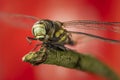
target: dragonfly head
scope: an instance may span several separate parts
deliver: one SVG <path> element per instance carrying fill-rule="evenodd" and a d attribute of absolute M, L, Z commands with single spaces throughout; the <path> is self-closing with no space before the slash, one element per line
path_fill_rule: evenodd
<path fill-rule="evenodd" d="M 40 21 L 42 20 L 38 21 L 34 24 L 32 28 L 32 32 L 36 39 L 44 39 L 46 34 L 45 24 L 42 22 Z"/>

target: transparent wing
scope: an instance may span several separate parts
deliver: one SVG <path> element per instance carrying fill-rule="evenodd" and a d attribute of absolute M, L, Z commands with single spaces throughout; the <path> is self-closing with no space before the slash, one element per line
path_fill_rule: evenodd
<path fill-rule="evenodd" d="M 6 24 L 11 25 L 17 27 L 28 28 L 32 27 L 32 26 L 35 22 L 39 20 L 39 18 L 31 16 L 25 15 L 16 14 L 12 14 L 8 13 L 0 12 L 0 22 L 4 22 Z"/>
<path fill-rule="evenodd" d="M 115 32 L 119 33 L 120 31 L 120 22 L 102 22 L 98 21 L 84 20 L 73 20 L 75 21 L 71 21 L 63 22 L 63 27 L 69 31 L 71 33 L 79 34 L 84 35 L 88 37 L 97 38 L 105 41 L 114 42 L 119 42 L 120 44 L 120 40 L 111 39 L 103 37 L 89 33 L 85 32 L 81 32 L 81 29 L 88 30 L 92 30 L 97 31 L 95 30 L 100 31 L 106 31 L 106 30 L 111 32 Z"/>
<path fill-rule="evenodd" d="M 75 21 L 71 21 L 63 22 L 64 27 L 67 28 L 73 28 L 71 29 L 75 28 L 80 29 L 95 30 L 105 30 L 114 32 L 118 32 L 119 34 L 120 30 L 120 22 L 102 22 L 98 21 L 86 20 L 73 20 Z"/>

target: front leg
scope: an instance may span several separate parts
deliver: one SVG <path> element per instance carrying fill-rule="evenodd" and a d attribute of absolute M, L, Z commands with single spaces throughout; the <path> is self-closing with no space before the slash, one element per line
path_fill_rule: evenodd
<path fill-rule="evenodd" d="M 32 40 L 38 40 L 36 38 L 30 37 L 26 37 L 27 40 L 30 44 Z"/>
<path fill-rule="evenodd" d="M 63 45 L 65 44 L 61 44 L 54 42 L 56 43 L 53 42 L 49 42 L 51 43 L 47 43 L 47 44 L 49 48 L 58 49 L 64 51 L 68 49 Z"/>

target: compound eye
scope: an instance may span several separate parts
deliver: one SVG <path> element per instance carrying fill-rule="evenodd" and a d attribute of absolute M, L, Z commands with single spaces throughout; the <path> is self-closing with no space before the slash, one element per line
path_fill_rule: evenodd
<path fill-rule="evenodd" d="M 37 24 L 33 25 L 33 29 L 31 30 L 33 30 L 33 34 L 37 39 L 44 38 L 46 34 L 46 31 L 45 26 L 42 22 L 42 24 Z"/>

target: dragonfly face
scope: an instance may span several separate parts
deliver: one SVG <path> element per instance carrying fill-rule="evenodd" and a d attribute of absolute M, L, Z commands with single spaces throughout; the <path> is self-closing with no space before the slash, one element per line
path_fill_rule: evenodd
<path fill-rule="evenodd" d="M 41 21 L 37 21 L 33 26 L 32 28 L 32 32 L 36 39 L 43 39 L 45 37 L 46 33 L 45 24 L 41 23 Z"/>

